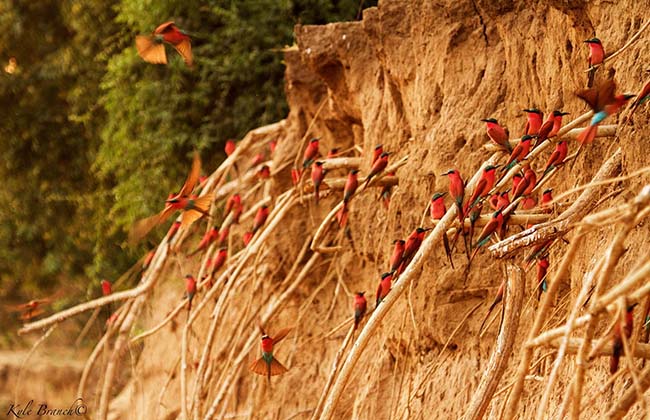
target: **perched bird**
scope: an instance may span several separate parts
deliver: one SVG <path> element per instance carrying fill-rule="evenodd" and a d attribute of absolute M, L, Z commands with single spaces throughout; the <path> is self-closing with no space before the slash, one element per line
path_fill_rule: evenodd
<path fill-rule="evenodd" d="M 191 195 L 192 192 L 199 178 L 201 166 L 199 156 L 195 153 L 191 170 L 182 188 L 177 194 L 171 194 L 166 201 L 165 207 L 160 213 L 138 221 L 134 223 L 129 234 L 129 241 L 133 243 L 137 242 L 141 239 L 154 227 L 168 219 L 171 215 L 177 211 L 182 211 L 181 227 L 186 228 L 203 216 L 209 216 L 208 212 L 214 197 L 214 193 L 209 193 L 199 197 Z"/>
<path fill-rule="evenodd" d="M 601 123 L 610 115 L 615 113 L 630 99 L 635 96 L 630 94 L 615 94 L 616 86 L 614 80 L 608 80 L 596 87 L 579 91 L 575 94 L 586 102 L 590 107 L 594 113 L 589 125 L 584 131 L 580 133 L 577 139 L 581 147 L 586 144 L 590 144 L 594 139 L 597 133 L 597 126 Z"/>
<path fill-rule="evenodd" d="M 249 232 L 245 232 L 242 237 L 242 241 L 244 242 L 244 246 L 247 246 L 250 242 L 252 239 L 254 235 L 253 232 L 247 231 Z"/>
<path fill-rule="evenodd" d="M 218 250 L 217 255 L 214 259 L 210 265 L 211 271 L 211 275 L 213 276 L 225 263 L 227 258 L 227 254 L 228 254 L 227 248 L 223 247 Z"/>
<path fill-rule="evenodd" d="M 596 68 L 595 66 L 602 64 L 605 58 L 605 52 L 602 43 L 598 38 L 595 37 L 590 39 L 583 41 L 589 45 L 589 52 L 588 63 L 589 67 L 588 82 L 588 86 L 590 89 L 593 85 L 595 74 Z"/>
<path fill-rule="evenodd" d="M 562 140 L 556 144 L 556 148 L 551 154 L 544 168 L 543 173 L 540 180 L 549 172 L 554 168 L 564 163 L 564 159 L 565 159 L 568 153 L 568 146 L 567 142 Z"/>
<path fill-rule="evenodd" d="M 531 148 L 531 143 L 534 137 L 529 135 L 523 135 L 521 140 L 513 149 L 503 169 L 505 171 L 510 169 L 516 164 L 524 160 L 529 153 Z"/>
<path fill-rule="evenodd" d="M 491 195 L 488 201 L 490 206 L 493 210 L 497 210 L 498 207 L 497 206 L 499 201 L 500 193 L 495 193 Z"/>
<path fill-rule="evenodd" d="M 564 116 L 570 114 L 567 112 L 563 112 L 558 110 L 554 110 L 556 111 L 553 111 L 554 120 L 553 127 L 549 134 L 547 138 L 552 138 L 556 136 L 560 130 L 562 126 L 563 115 Z"/>
<path fill-rule="evenodd" d="M 544 256 L 538 260 L 537 269 L 537 283 L 538 289 L 537 300 L 539 301 L 542 293 L 547 291 L 547 272 L 549 267 L 549 263 L 548 256 Z"/>
<path fill-rule="evenodd" d="M 509 190 L 506 190 L 499 194 L 497 201 L 495 210 L 505 210 L 510 204 L 509 194 Z"/>
<path fill-rule="evenodd" d="M 627 119 L 629 119 L 639 106 L 649 101 L 650 99 L 650 81 L 647 81 L 639 93 L 636 97 L 631 106 L 630 112 Z M 646 71 L 650 72 L 650 70 Z"/>
<path fill-rule="evenodd" d="M 262 356 L 250 365 L 250 371 L 259 375 L 267 376 L 268 382 L 270 383 L 271 376 L 281 375 L 289 370 L 276 360 L 273 354 L 274 345 L 276 345 L 286 337 L 291 330 L 291 328 L 286 328 L 281 330 L 273 337 L 271 337 L 265 333 L 262 327 L 262 339 L 261 343 L 262 351 Z"/>
<path fill-rule="evenodd" d="M 234 209 L 242 207 L 241 198 L 240 194 L 236 193 L 235 193 L 228 198 L 224 209 L 224 217 L 225 217 Z"/>
<path fill-rule="evenodd" d="M 479 200 L 487 196 L 492 189 L 495 183 L 495 173 L 498 166 L 488 165 L 484 169 L 469 200 L 467 201 L 463 210 L 463 215 L 466 215 L 472 207 L 476 205 Z"/>
<path fill-rule="evenodd" d="M 539 131 L 537 140 L 536 145 L 540 144 L 549 138 L 555 136 L 561 127 L 562 121 L 562 117 L 569 114 L 556 110 L 549 115 L 547 119 L 542 126 Z"/>
<path fill-rule="evenodd" d="M 367 308 L 367 301 L 364 295 L 366 292 L 357 292 L 354 297 L 354 330 L 356 331 L 360 322 L 363 318 L 366 312 Z"/>
<path fill-rule="evenodd" d="M 526 196 L 521 202 L 521 206 L 523 210 L 530 210 L 534 209 L 537 205 L 537 199 L 534 197 L 530 196 Z"/>
<path fill-rule="evenodd" d="M 358 187 L 358 175 L 359 170 L 355 169 L 350 171 L 347 178 L 344 189 L 344 195 L 343 199 L 344 203 L 348 203 L 356 191 Z"/>
<path fill-rule="evenodd" d="M 614 374 L 617 372 L 620 358 L 624 353 L 623 335 L 629 340 L 631 337 L 633 329 L 633 310 L 636 304 L 626 306 L 626 309 L 623 320 L 615 324 L 612 340 L 613 352 L 612 356 L 610 358 L 610 374 Z"/>
<path fill-rule="evenodd" d="M 253 233 L 257 232 L 265 223 L 268 217 L 269 213 L 269 209 L 267 205 L 263 205 L 263 206 L 259 208 L 254 219 L 254 222 L 252 232 Z"/>
<path fill-rule="evenodd" d="M 383 145 L 381 144 L 377 144 L 374 149 L 373 154 L 372 160 L 371 163 L 371 167 L 377 160 L 382 155 L 383 151 Z"/>
<path fill-rule="evenodd" d="M 398 273 L 401 274 L 409 264 L 411 260 L 419 249 L 423 241 L 426 234 L 432 228 L 424 228 L 418 227 L 410 234 L 405 243 L 402 261 L 398 270 Z"/>
<path fill-rule="evenodd" d="M 112 287 L 111 283 L 107 280 L 103 279 L 105 280 L 102 280 L 100 284 L 101 284 L 102 294 L 103 296 L 107 296 L 111 294 L 112 292 Z"/>
<path fill-rule="evenodd" d="M 193 65 L 193 58 L 191 46 L 191 40 L 188 34 L 179 28 L 171 20 L 158 26 L 151 35 L 147 36 L 141 35 L 136 36 L 136 46 L 138 53 L 142 59 L 150 63 L 157 64 L 167 64 L 167 58 L 164 43 L 170 44 L 181 56 L 189 68 Z"/>
<path fill-rule="evenodd" d="M 315 202 L 318 203 L 319 201 L 319 196 L 320 186 L 324 178 L 325 174 L 323 167 L 323 162 L 315 161 L 312 166 L 311 178 L 313 183 L 314 188 L 314 192 Z"/>
<path fill-rule="evenodd" d="M 451 196 L 454 200 L 458 211 L 458 217 L 462 227 L 463 224 L 464 217 L 463 210 L 463 204 L 465 189 L 465 183 L 462 178 L 458 170 L 453 169 L 441 175 L 448 176 L 449 180 L 449 191 Z"/>
<path fill-rule="evenodd" d="M 382 300 L 386 297 L 390 290 L 392 285 L 392 273 L 382 273 L 381 278 L 380 283 L 379 283 L 376 295 L 376 308 Z"/>
<path fill-rule="evenodd" d="M 335 157 L 338 156 L 339 152 L 339 148 L 333 148 L 331 149 L 330 149 L 327 155 L 327 159 L 330 159 Z"/>
<path fill-rule="evenodd" d="M 189 253 L 186 257 L 191 257 L 199 252 L 207 249 L 210 244 L 216 240 L 219 236 L 219 231 L 218 227 L 214 226 L 206 232 L 200 241 L 196 249 Z"/>
<path fill-rule="evenodd" d="M 254 167 L 259 165 L 262 163 L 266 160 L 266 157 L 264 153 L 260 152 L 255 155 L 251 161 L 251 167 Z"/>
<path fill-rule="evenodd" d="M 229 227 L 227 226 L 223 226 L 221 230 L 219 231 L 219 235 L 216 242 L 218 247 L 220 247 L 224 246 L 227 242 L 229 234 Z"/>
<path fill-rule="evenodd" d="M 196 293 L 197 288 L 196 287 L 196 281 L 192 275 L 188 274 L 185 277 L 186 288 L 184 297 L 188 299 L 188 315 L 191 310 L 192 301 Z"/>
<path fill-rule="evenodd" d="M 341 228 L 345 227 L 346 224 L 349 216 L 349 210 L 346 203 L 344 203 L 340 210 L 336 213 L 336 219 L 339 226 Z"/>
<path fill-rule="evenodd" d="M 312 138 L 304 152 L 303 159 L 303 170 L 310 166 L 318 155 L 319 153 L 319 138 Z"/>
<path fill-rule="evenodd" d="M 404 253 L 405 241 L 400 239 L 398 239 L 393 241 L 394 245 L 393 253 L 391 256 L 389 261 L 390 265 L 390 272 L 393 273 L 399 268 L 402 262 Z"/>
<path fill-rule="evenodd" d="M 272 155 L 273 155 L 276 149 L 278 141 L 277 139 L 274 139 L 269 142 L 269 150 L 271 154 Z"/>
<path fill-rule="evenodd" d="M 526 135 L 532 136 L 537 135 L 542 124 L 543 114 L 540 110 L 535 108 L 522 110 L 527 113 L 527 120 L 524 133 Z"/>
<path fill-rule="evenodd" d="M 257 177 L 262 180 L 270 178 L 270 169 L 268 165 L 263 165 L 258 171 L 257 173 Z"/>
<path fill-rule="evenodd" d="M 297 170 L 299 169 L 292 168 L 291 171 L 292 185 L 297 185 L 300 181 L 301 175 L 301 171 Z"/>
<path fill-rule="evenodd" d="M 174 221 L 170 227 L 167 234 L 168 241 L 172 241 L 171 240 L 175 235 L 177 233 L 181 226 L 181 222 L 179 221 Z"/>
<path fill-rule="evenodd" d="M 513 193 L 513 201 L 520 197 L 530 194 L 534 188 L 537 181 L 535 172 L 528 166 L 524 171 L 524 175 L 517 185 Z"/>
<path fill-rule="evenodd" d="M 512 148 L 509 141 L 509 135 L 508 130 L 499 125 L 497 120 L 493 118 L 489 118 L 480 120 L 486 123 L 486 131 L 490 139 L 497 145 L 505 149 L 509 152 L 511 152 Z"/>
<path fill-rule="evenodd" d="M 229 156 L 233 154 L 236 148 L 236 144 L 234 140 L 232 139 L 230 139 L 226 141 L 224 148 L 224 150 L 227 156 Z"/>
<path fill-rule="evenodd" d="M 494 233 L 499 231 L 504 222 L 504 219 L 501 210 L 497 210 L 493 215 L 489 222 L 485 225 L 474 246 L 474 250 L 470 258 L 470 263 L 480 248 L 486 244 Z"/>
<path fill-rule="evenodd" d="M 545 210 L 545 212 L 551 212 L 552 210 L 550 206 L 551 206 L 551 202 L 553 201 L 552 191 L 554 190 L 551 189 L 547 189 L 543 191 L 541 203 L 541 208 Z"/>
<path fill-rule="evenodd" d="M 502 301 L 504 293 L 505 287 L 505 281 L 504 279 L 501 283 L 494 300 L 493 301 L 490 306 L 480 326 L 479 331 L 479 336 L 483 328 L 491 313 L 496 306 L 496 305 Z"/>
<path fill-rule="evenodd" d="M 378 159 L 372 164 L 371 170 L 367 177 L 365 182 L 364 189 L 366 188 L 373 177 L 381 173 L 387 167 L 388 163 L 389 153 L 387 152 L 382 152 Z"/>

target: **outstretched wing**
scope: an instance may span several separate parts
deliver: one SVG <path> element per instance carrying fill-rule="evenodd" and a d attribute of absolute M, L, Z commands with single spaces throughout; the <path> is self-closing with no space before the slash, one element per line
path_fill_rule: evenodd
<path fill-rule="evenodd" d="M 191 193 L 199 179 L 200 178 L 201 164 L 200 158 L 197 152 L 195 152 L 191 169 L 185 182 L 183 186 L 178 194 L 179 197 L 187 196 Z"/>
<path fill-rule="evenodd" d="M 273 338 L 273 344 L 276 345 L 283 339 L 285 338 L 292 329 L 292 327 L 288 327 L 290 328 L 285 328 L 277 332 L 275 336 Z"/>
<path fill-rule="evenodd" d="M 167 220 L 170 215 L 174 213 L 175 210 L 170 207 L 166 207 L 163 211 L 159 213 L 141 220 L 135 221 L 129 233 L 128 241 L 132 245 L 138 242 L 149 233 L 149 231 L 159 224 Z"/>
<path fill-rule="evenodd" d="M 138 53 L 144 61 L 154 64 L 167 64 L 167 58 L 164 45 L 161 43 L 156 41 L 150 36 L 137 35 L 136 38 L 136 46 Z"/>
<path fill-rule="evenodd" d="M 193 58 L 190 39 L 188 38 L 183 40 L 179 43 L 173 46 L 176 50 L 183 58 L 185 62 L 188 67 L 192 67 L 193 63 Z"/>
<path fill-rule="evenodd" d="M 165 32 L 174 26 L 174 22 L 173 21 L 169 21 L 159 25 L 154 31 L 153 33 L 156 34 L 161 34 Z"/>

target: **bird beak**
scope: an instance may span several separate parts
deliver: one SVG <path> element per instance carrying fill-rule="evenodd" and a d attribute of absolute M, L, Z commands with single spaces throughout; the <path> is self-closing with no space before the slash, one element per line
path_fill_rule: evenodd
<path fill-rule="evenodd" d="M 570 115 L 570 113 L 566 112 L 561 112 L 561 116 Z"/>

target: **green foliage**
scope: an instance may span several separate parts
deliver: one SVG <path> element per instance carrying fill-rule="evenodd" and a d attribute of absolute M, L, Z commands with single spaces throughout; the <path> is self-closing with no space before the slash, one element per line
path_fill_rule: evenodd
<path fill-rule="evenodd" d="M 0 69 L 14 56 L 18 65 L 13 75 L 0 70 L 0 104 L 6 113 L 0 128 L 0 143 L 3 153 L 0 218 L 0 294 L 37 296 L 65 281 L 66 287 L 96 293 L 99 278 L 116 278 L 143 253 L 143 249 L 130 250 L 125 247 L 125 235 L 134 220 L 160 210 L 164 196 L 180 187 L 190 165 L 192 150 L 200 150 L 206 171 L 211 170 L 223 159 L 222 145 L 227 138 L 241 138 L 248 130 L 283 118 L 288 110 L 284 98 L 282 54 L 280 49 L 292 43 L 295 23 L 316 24 L 356 18 L 359 0 L 271 0 L 225 1 L 172 0 L 165 2 L 134 0 L 22 0 L 0 4 Z M 157 25 L 170 19 L 191 35 L 195 64 L 190 70 L 170 47 L 168 66 L 151 65 L 141 60 L 134 47 L 134 35 L 151 32 Z M 159 228 L 152 239 L 165 233 Z"/>

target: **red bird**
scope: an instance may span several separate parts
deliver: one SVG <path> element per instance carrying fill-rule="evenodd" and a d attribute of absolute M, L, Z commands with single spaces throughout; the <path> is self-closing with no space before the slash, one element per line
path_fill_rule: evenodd
<path fill-rule="evenodd" d="M 156 249 L 153 249 L 147 253 L 143 261 L 142 267 L 142 271 L 146 271 L 150 265 L 153 258 L 155 254 Z"/>
<path fill-rule="evenodd" d="M 267 219 L 269 214 L 269 210 L 268 206 L 264 205 L 263 206 L 259 208 L 254 219 L 254 221 L 252 233 L 256 233 L 265 223 Z"/>
<path fill-rule="evenodd" d="M 484 169 L 471 197 L 465 205 L 463 211 L 463 215 L 467 214 L 472 207 L 475 206 L 480 199 L 486 197 L 492 189 L 494 185 L 495 181 L 495 173 L 498 166 L 488 165 Z"/>
<path fill-rule="evenodd" d="M 269 141 L 269 148 L 271 155 L 273 155 L 276 149 L 278 140 L 276 139 Z"/>
<path fill-rule="evenodd" d="M 373 163 L 372 167 L 370 172 L 366 178 L 364 189 L 366 188 L 373 177 L 381 173 L 387 167 L 389 154 L 388 152 L 382 152 L 378 159 Z"/>
<path fill-rule="evenodd" d="M 508 190 L 507 190 L 499 194 L 495 210 L 504 210 L 510 205 L 509 192 Z"/>
<path fill-rule="evenodd" d="M 207 249 L 209 245 L 217 239 L 219 235 L 219 229 L 215 226 L 214 226 L 206 232 L 199 243 L 196 249 L 188 254 L 187 257 L 190 257 L 194 255 L 199 252 Z"/>
<path fill-rule="evenodd" d="M 549 263 L 548 256 L 544 256 L 538 260 L 537 269 L 537 281 L 538 291 L 537 300 L 539 301 L 542 293 L 547 291 L 547 272 L 549 267 Z"/>
<path fill-rule="evenodd" d="M 344 203 L 341 209 L 337 212 L 335 217 L 340 228 L 344 228 L 346 224 L 349 216 L 349 210 L 346 203 Z"/>
<path fill-rule="evenodd" d="M 269 165 L 263 165 L 257 173 L 258 178 L 262 180 L 270 178 L 270 168 L 267 166 Z"/>
<path fill-rule="evenodd" d="M 303 170 L 310 166 L 318 155 L 319 151 L 319 138 L 311 138 L 310 142 L 305 150 L 303 157 Z"/>
<path fill-rule="evenodd" d="M 435 193 L 431 199 L 430 208 L 430 216 L 432 220 L 440 220 L 446 213 L 446 208 L 444 200 L 445 193 Z"/>
<path fill-rule="evenodd" d="M 325 172 L 323 168 L 323 162 L 318 161 L 313 163 L 312 168 L 311 177 L 313 184 L 314 188 L 314 192 L 315 202 L 318 204 L 319 201 L 320 187 L 325 175 Z"/>
<path fill-rule="evenodd" d="M 339 148 L 334 148 L 330 149 L 327 155 L 327 159 L 329 159 L 337 157 L 339 153 Z"/>
<path fill-rule="evenodd" d="M 553 112 L 554 118 L 554 122 L 553 127 L 549 134 L 548 133 L 548 138 L 550 138 L 555 137 L 558 133 L 562 126 L 562 124 L 563 116 L 568 115 L 569 115 L 569 113 L 556 110 L 554 111 Z"/>
<path fill-rule="evenodd" d="M 223 247 L 218 250 L 216 258 L 212 261 L 211 268 L 211 274 L 213 277 L 215 273 L 225 264 L 227 257 L 228 251 L 227 253 L 227 248 Z"/>
<path fill-rule="evenodd" d="M 500 230 L 504 222 L 503 216 L 501 210 L 497 210 L 493 215 L 489 222 L 485 225 L 474 246 L 474 250 L 470 258 L 470 263 L 480 248 L 486 244 L 494 233 Z"/>
<path fill-rule="evenodd" d="M 8 307 L 8 310 L 14 312 L 21 312 L 20 319 L 24 321 L 28 321 L 44 313 L 42 306 L 48 304 L 52 302 L 53 298 L 44 298 L 42 299 L 35 299 L 23 304 Z"/>
<path fill-rule="evenodd" d="M 242 237 L 243 243 L 244 241 L 244 246 L 246 246 L 249 244 L 253 237 L 253 232 L 252 232 L 248 231 L 250 232 L 245 232 L 243 236 Z"/>
<path fill-rule="evenodd" d="M 374 165 L 377 160 L 382 155 L 383 151 L 383 145 L 381 144 L 379 144 L 375 146 L 373 153 L 372 161 L 371 162 L 371 166 Z"/>
<path fill-rule="evenodd" d="M 537 202 L 536 198 L 528 196 L 529 197 L 524 198 L 522 201 L 521 205 L 523 210 L 529 210 L 533 209 L 537 206 Z"/>
<path fill-rule="evenodd" d="M 596 69 L 595 66 L 602 64 L 605 58 L 605 52 L 602 43 L 598 38 L 595 37 L 590 39 L 583 41 L 589 45 L 589 53 L 588 62 L 589 66 L 588 83 L 588 87 L 592 87 L 593 85 L 595 73 Z"/>
<path fill-rule="evenodd" d="M 230 139 L 226 141 L 224 149 L 227 156 L 229 156 L 233 154 L 236 148 L 236 144 L 234 140 Z"/>
<path fill-rule="evenodd" d="M 197 288 L 196 287 L 196 281 L 192 275 L 189 274 L 185 276 L 186 286 L 185 298 L 189 299 L 188 300 L 188 314 L 191 310 L 192 301 L 196 293 Z"/>
<path fill-rule="evenodd" d="M 423 241 L 427 231 L 431 230 L 431 228 L 426 229 L 424 228 L 418 227 L 410 234 L 405 243 L 402 261 L 398 271 L 399 275 L 403 272 L 410 262 L 413 257 L 419 249 Z"/>
<path fill-rule="evenodd" d="M 359 170 L 355 169 L 350 171 L 348 175 L 344 189 L 344 195 L 343 199 L 344 203 L 348 203 L 356 191 L 358 187 L 358 174 Z"/>
<path fill-rule="evenodd" d="M 551 154 L 545 166 L 543 171 L 542 178 L 553 168 L 557 167 L 563 163 L 568 153 L 568 146 L 567 142 L 562 140 L 556 144 L 556 148 Z"/>
<path fill-rule="evenodd" d="M 103 296 L 107 296 L 111 294 L 112 292 L 112 287 L 111 283 L 107 280 L 105 280 L 105 279 L 101 281 L 102 294 Z"/>
<path fill-rule="evenodd" d="M 208 211 L 212 203 L 214 197 L 214 193 L 209 193 L 197 198 L 196 196 L 191 195 L 192 191 L 199 180 L 201 167 L 199 156 L 195 153 L 191 170 L 189 175 L 179 193 L 170 195 L 166 201 L 165 208 L 159 213 L 153 216 L 135 222 L 129 234 L 129 241 L 133 243 L 137 242 L 145 236 L 152 228 L 165 221 L 174 213 L 177 211 L 182 211 L 181 228 L 187 228 L 193 223 L 204 215 L 209 217 Z"/>
<path fill-rule="evenodd" d="M 511 153 L 509 158 L 505 165 L 503 170 L 506 171 L 512 168 L 515 164 L 520 162 L 524 160 L 528 155 L 530 151 L 531 147 L 531 142 L 535 137 L 528 135 L 523 135 L 520 142 L 516 145 Z"/>
<path fill-rule="evenodd" d="M 638 107 L 649 100 L 650 96 L 650 81 L 648 81 L 643 87 L 640 93 L 638 94 L 631 107 L 630 112 L 627 118 L 629 119 Z"/>
<path fill-rule="evenodd" d="M 382 300 L 386 297 L 390 290 L 392 285 L 392 273 L 383 273 L 377 290 L 376 297 L 376 308 Z"/>
<path fill-rule="evenodd" d="M 262 163 L 266 160 L 264 153 L 257 153 L 253 158 L 251 161 L 251 167 L 254 167 Z"/>
<path fill-rule="evenodd" d="M 527 167 L 524 172 L 524 175 L 521 181 L 517 185 L 513 193 L 513 200 L 525 195 L 530 194 L 534 188 L 536 184 L 536 175 L 534 171 L 529 167 Z"/>
<path fill-rule="evenodd" d="M 167 56 L 163 42 L 170 44 L 183 58 L 188 67 L 193 66 L 193 58 L 191 46 L 191 40 L 188 34 L 181 30 L 171 21 L 162 24 L 157 27 L 150 36 L 144 36 L 142 35 L 136 36 L 136 46 L 138 53 L 144 61 L 154 64 L 167 64 Z"/>
<path fill-rule="evenodd" d="M 402 263 L 405 245 L 405 241 L 400 239 L 394 241 L 394 248 L 393 253 L 389 261 L 390 265 L 390 272 L 393 273 L 399 268 Z"/>
<path fill-rule="evenodd" d="M 228 215 L 230 211 L 242 206 L 241 203 L 241 198 L 240 194 L 234 194 L 228 198 L 224 209 L 224 217 Z"/>
<path fill-rule="evenodd" d="M 542 124 L 543 114 L 539 109 L 533 108 L 531 109 L 524 109 L 523 111 L 527 113 L 527 120 L 524 134 L 531 136 L 537 135 Z"/>
<path fill-rule="evenodd" d="M 553 189 L 547 189 L 543 192 L 542 197 L 541 204 L 541 208 L 545 210 L 545 212 L 551 212 L 552 210 L 550 207 L 553 200 L 552 193 Z"/>
<path fill-rule="evenodd" d="M 461 228 L 464 221 L 463 204 L 465 188 L 465 184 L 458 170 L 454 169 L 442 174 L 444 176 L 448 176 L 449 180 L 449 189 L 451 197 L 454 199 L 458 212 L 458 216 L 460 223 Z"/>
<path fill-rule="evenodd" d="M 179 221 L 174 221 L 171 226 L 167 234 L 168 241 L 169 241 L 173 238 L 180 228 L 181 226 L 181 222 Z"/>
<path fill-rule="evenodd" d="M 367 302 L 364 296 L 365 292 L 357 292 L 354 297 L 354 330 L 356 331 L 360 322 L 363 318 L 366 312 L 367 308 Z"/>
<path fill-rule="evenodd" d="M 569 113 L 564 113 L 555 109 L 549 116 L 540 129 L 537 140 L 536 144 L 540 144 L 547 139 L 552 137 L 556 135 L 559 130 L 561 126 L 562 120 L 562 116 L 567 115 Z"/>
<path fill-rule="evenodd" d="M 227 227 L 222 227 L 217 240 L 217 246 L 221 247 L 224 246 L 227 242 L 229 234 L 229 227 L 225 226 Z"/>
<path fill-rule="evenodd" d="M 597 126 L 601 123 L 609 116 L 617 112 L 620 108 L 626 104 L 628 100 L 635 96 L 630 94 L 615 94 L 616 88 L 616 83 L 612 80 L 608 80 L 597 87 L 579 91 L 575 94 L 586 102 L 594 112 L 594 114 L 587 129 L 580 133 L 577 139 L 581 146 L 585 144 L 590 144 L 594 139 L 597 133 Z"/>
<path fill-rule="evenodd" d="M 250 371 L 259 375 L 267 376 L 269 383 L 270 383 L 271 376 L 281 375 L 289 370 L 276 360 L 273 354 L 274 345 L 276 345 L 286 337 L 291 330 L 291 328 L 286 328 L 279 331 L 273 338 L 268 335 L 262 330 L 262 340 L 261 344 L 262 350 L 262 356 L 250 365 Z"/>
<path fill-rule="evenodd" d="M 486 123 L 486 131 L 490 139 L 497 145 L 505 149 L 509 152 L 511 152 L 512 148 L 509 142 L 509 135 L 508 130 L 504 128 L 499 125 L 497 120 L 493 118 L 486 119 L 480 120 Z"/>
<path fill-rule="evenodd" d="M 634 320 L 633 310 L 636 304 L 626 306 L 626 311 L 624 315 L 624 320 L 615 324 L 612 340 L 613 353 L 610 359 L 610 373 L 613 374 L 617 372 L 621 355 L 624 354 L 624 346 L 622 338 L 623 333 L 628 340 L 631 338 L 633 327 L 633 318 Z"/>

